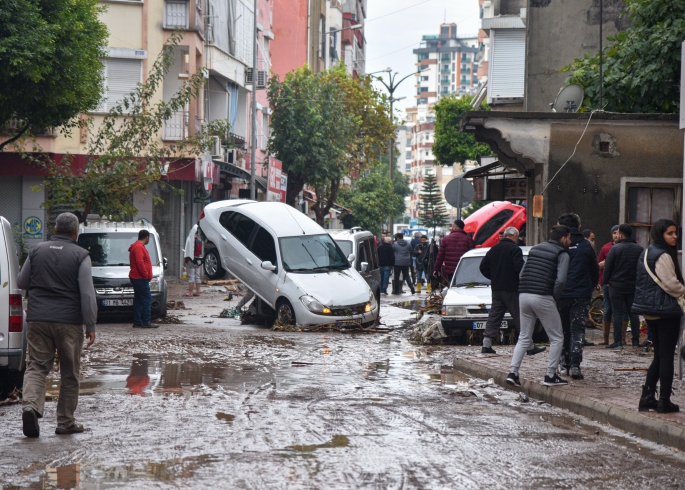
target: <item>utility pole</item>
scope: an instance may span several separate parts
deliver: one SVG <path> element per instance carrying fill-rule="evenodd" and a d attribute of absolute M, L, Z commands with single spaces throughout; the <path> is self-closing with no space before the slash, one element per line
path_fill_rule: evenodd
<path fill-rule="evenodd" d="M 412 73 L 406 76 L 397 82 L 394 81 L 399 72 L 395 72 L 392 76 L 390 73 L 392 69 L 387 69 L 389 80 L 387 84 L 378 76 L 378 80 L 385 86 L 389 93 L 390 111 L 390 117 L 393 124 L 393 134 L 390 141 L 389 158 L 389 173 L 391 181 L 394 183 L 394 154 L 395 137 L 394 128 L 394 102 L 402 99 L 405 97 L 398 98 L 394 98 L 394 92 L 401 83 L 410 77 L 416 75 L 417 73 Z M 394 222 L 394 217 L 390 215 L 388 222 L 391 233 L 393 232 Z"/>
<path fill-rule="evenodd" d="M 599 37 L 600 35 L 599 44 L 599 106 L 600 111 L 603 106 L 603 6 L 604 0 L 600 0 L 599 4 Z"/>
<path fill-rule="evenodd" d="M 254 0 L 253 43 L 253 57 L 252 80 L 252 95 L 251 118 L 251 138 L 250 181 L 250 199 L 256 200 L 256 157 L 257 135 L 257 105 L 256 96 L 257 92 L 258 66 L 258 40 L 257 17 L 257 0 Z"/>

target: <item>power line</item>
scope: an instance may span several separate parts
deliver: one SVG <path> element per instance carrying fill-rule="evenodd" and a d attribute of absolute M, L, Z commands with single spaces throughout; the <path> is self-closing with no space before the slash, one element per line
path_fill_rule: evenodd
<path fill-rule="evenodd" d="M 366 20 L 364 23 L 372 22 L 376 20 L 380 19 L 411 8 L 412 8 L 429 2 L 433 0 L 426 0 L 424 1 L 404 8 L 375 18 L 374 19 Z"/>

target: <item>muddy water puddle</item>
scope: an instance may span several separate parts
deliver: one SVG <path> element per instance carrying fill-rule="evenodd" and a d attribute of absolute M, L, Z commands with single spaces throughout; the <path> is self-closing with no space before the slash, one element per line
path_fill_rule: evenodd
<path fill-rule="evenodd" d="M 415 348 L 395 333 L 385 338 L 326 335 L 273 335 L 248 336 L 231 345 L 208 341 L 209 347 L 186 353 L 140 352 L 107 359 L 104 354 L 87 366 L 89 375 L 83 382 L 77 417 L 89 430 L 80 436 L 62 437 L 52 435 L 55 402 L 47 403 L 40 440 L 28 441 L 20 436 L 18 407 L 0 407 L 0 481 L 7 482 L 5 488 L 413 488 L 591 488 L 602 486 L 621 488 L 685 486 L 685 462 L 671 451 L 650 446 L 532 400 L 523 403 L 518 394 L 452 370 L 449 349 L 430 351 Z"/>

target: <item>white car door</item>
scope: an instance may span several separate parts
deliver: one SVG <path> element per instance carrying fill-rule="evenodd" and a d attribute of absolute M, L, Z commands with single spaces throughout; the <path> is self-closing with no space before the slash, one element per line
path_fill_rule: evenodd
<path fill-rule="evenodd" d="M 250 245 L 251 265 L 251 276 L 254 277 L 254 288 L 257 294 L 272 307 L 274 307 L 277 294 L 276 290 L 281 270 L 278 259 L 277 248 L 277 243 L 273 235 L 266 228 L 258 227 L 254 235 Z M 278 267 L 274 270 L 262 269 L 261 264 L 266 261 L 270 261 L 272 265 Z"/>
<path fill-rule="evenodd" d="M 248 247 L 252 235 L 257 225 L 254 220 L 239 212 L 235 211 L 227 211 L 221 214 L 220 223 L 224 230 L 220 230 L 220 239 L 218 245 L 221 256 L 222 263 L 227 269 L 233 275 L 252 289 L 256 291 L 253 285 L 254 274 L 252 268 L 254 261 L 250 259 Z"/>

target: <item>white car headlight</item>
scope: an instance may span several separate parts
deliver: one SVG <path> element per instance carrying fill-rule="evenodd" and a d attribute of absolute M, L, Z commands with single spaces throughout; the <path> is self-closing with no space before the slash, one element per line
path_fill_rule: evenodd
<path fill-rule="evenodd" d="M 326 315 L 331 315 L 331 310 L 320 302 L 311 296 L 306 295 L 301 297 L 300 296 L 300 300 L 307 309 L 312 312 L 317 314 Z"/>
<path fill-rule="evenodd" d="M 159 278 L 153 278 L 149 284 L 151 293 L 152 292 L 159 292 L 160 290 L 160 282 Z"/>
<path fill-rule="evenodd" d="M 375 296 L 371 290 L 369 293 L 369 303 L 366 305 L 365 310 L 366 313 L 370 312 L 375 309 L 376 309 L 378 305 Z"/>
<path fill-rule="evenodd" d="M 467 316 L 467 308 L 464 306 L 443 306 L 443 315 L 451 317 L 463 318 Z"/>

